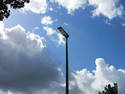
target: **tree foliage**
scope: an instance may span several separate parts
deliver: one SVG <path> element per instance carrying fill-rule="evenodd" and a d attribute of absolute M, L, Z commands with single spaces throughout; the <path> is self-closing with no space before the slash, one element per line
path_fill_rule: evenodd
<path fill-rule="evenodd" d="M 101 94 L 118 94 L 118 88 L 117 83 L 114 83 L 114 86 L 109 85 L 111 84 L 105 85 L 107 86 L 103 88 L 105 89 L 101 92 L 98 93 Z"/>
<path fill-rule="evenodd" d="M 10 11 L 8 7 L 10 6 L 11 8 L 15 9 L 24 7 L 25 2 L 26 3 L 29 3 L 29 0 L 0 0 L 0 20 L 1 22 L 4 18 L 8 18 L 10 14 Z"/>

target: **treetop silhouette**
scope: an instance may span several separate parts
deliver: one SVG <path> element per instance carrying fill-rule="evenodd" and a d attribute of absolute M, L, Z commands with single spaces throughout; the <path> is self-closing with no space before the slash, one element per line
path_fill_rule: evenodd
<path fill-rule="evenodd" d="M 0 0 L 0 20 L 1 22 L 4 18 L 8 18 L 10 15 L 10 10 L 8 8 L 9 6 L 14 9 L 25 7 L 24 6 L 25 3 L 29 3 L 31 1 L 29 0 Z"/>
<path fill-rule="evenodd" d="M 99 94 L 118 94 L 118 88 L 117 83 L 114 83 L 114 86 L 109 85 L 111 84 L 105 85 L 107 86 L 103 88 L 105 89 L 101 92 L 99 90 Z"/>

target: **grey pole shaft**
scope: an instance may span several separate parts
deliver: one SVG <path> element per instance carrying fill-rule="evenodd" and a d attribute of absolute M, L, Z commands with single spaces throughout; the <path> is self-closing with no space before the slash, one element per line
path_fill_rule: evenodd
<path fill-rule="evenodd" d="M 66 38 L 66 94 L 69 94 L 69 76 L 68 63 L 68 38 Z"/>

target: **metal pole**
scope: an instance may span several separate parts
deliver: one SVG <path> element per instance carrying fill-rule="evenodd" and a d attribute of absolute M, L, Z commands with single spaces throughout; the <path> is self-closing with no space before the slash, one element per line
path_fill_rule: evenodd
<path fill-rule="evenodd" d="M 68 70 L 68 38 L 66 38 L 66 94 L 69 94 L 69 81 L 68 83 L 69 79 L 68 73 L 69 75 Z"/>

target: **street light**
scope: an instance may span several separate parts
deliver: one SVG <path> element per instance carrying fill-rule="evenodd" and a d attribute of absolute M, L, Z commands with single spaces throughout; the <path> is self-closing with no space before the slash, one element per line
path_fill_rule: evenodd
<path fill-rule="evenodd" d="M 66 31 L 65 33 L 65 31 L 62 27 L 58 27 L 58 29 L 62 35 L 66 38 L 66 94 L 69 94 L 69 76 L 68 73 L 69 75 L 68 68 L 68 41 L 69 35 L 68 35 Z"/>
<path fill-rule="evenodd" d="M 67 38 L 70 36 L 66 33 L 68 32 L 64 32 L 66 31 L 61 27 L 58 27 L 58 29 L 62 35 L 66 38 Z"/>

